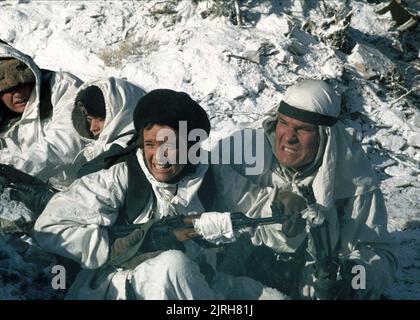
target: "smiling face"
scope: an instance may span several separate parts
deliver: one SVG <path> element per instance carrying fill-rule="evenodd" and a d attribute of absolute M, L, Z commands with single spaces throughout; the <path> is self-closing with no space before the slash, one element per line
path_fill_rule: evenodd
<path fill-rule="evenodd" d="M 26 107 L 28 101 L 31 95 L 34 85 L 34 83 L 21 84 L 23 85 L 16 86 L 0 93 L 1 100 L 7 108 L 14 112 L 21 114 L 23 113 Z"/>
<path fill-rule="evenodd" d="M 275 146 L 276 156 L 279 162 L 285 167 L 292 168 L 297 170 L 314 161 L 319 147 L 319 136 L 318 129 L 316 125 L 311 124 L 297 120 L 279 113 L 276 127 L 275 138 Z"/>
<path fill-rule="evenodd" d="M 165 125 L 154 124 L 153 126 L 143 129 L 143 145 L 145 162 L 150 172 L 157 181 L 162 182 L 169 182 L 179 175 L 185 167 L 185 164 L 177 164 L 179 150 L 176 145 L 163 141 L 159 141 L 158 137 L 158 133 L 162 134 L 162 130 L 170 130 L 175 137 L 177 135 L 176 131 L 170 127 Z"/>

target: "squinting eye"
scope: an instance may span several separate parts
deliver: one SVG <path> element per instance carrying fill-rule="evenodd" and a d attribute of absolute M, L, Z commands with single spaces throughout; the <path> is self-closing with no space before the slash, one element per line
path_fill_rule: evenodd
<path fill-rule="evenodd" d="M 311 133 L 315 131 L 315 129 L 311 128 L 302 128 L 297 130 L 299 131 L 297 132 L 301 132 L 305 134 Z"/>

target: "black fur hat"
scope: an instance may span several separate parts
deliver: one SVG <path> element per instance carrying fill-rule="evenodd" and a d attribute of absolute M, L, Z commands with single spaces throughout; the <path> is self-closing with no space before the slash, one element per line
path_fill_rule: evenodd
<path fill-rule="evenodd" d="M 103 94 L 100 88 L 96 86 L 90 86 L 84 89 L 83 89 L 77 94 L 76 99 L 76 106 L 80 108 L 85 115 L 85 116 L 89 115 L 95 117 L 106 118 L 106 113 L 105 102 Z"/>
<path fill-rule="evenodd" d="M 143 128 L 150 124 L 156 124 L 167 125 L 174 129 L 179 130 L 179 121 L 187 121 L 187 128 L 188 134 L 191 130 L 199 128 L 205 130 L 208 136 L 210 129 L 210 123 L 206 111 L 186 93 L 174 91 L 169 89 L 156 89 L 143 96 L 138 102 L 133 115 L 133 120 L 136 131 L 141 135 Z"/>

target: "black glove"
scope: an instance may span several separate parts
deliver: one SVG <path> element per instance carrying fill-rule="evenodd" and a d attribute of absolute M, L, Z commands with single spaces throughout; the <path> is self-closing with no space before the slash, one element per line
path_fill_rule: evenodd
<path fill-rule="evenodd" d="M 328 273 L 322 272 L 318 272 L 318 275 L 314 283 L 315 294 L 318 299 L 325 300 L 335 300 L 354 299 L 356 296 L 356 290 L 353 289 L 351 285 L 352 277 L 351 270 L 355 263 L 348 261 L 346 261 L 340 265 L 340 274 L 342 278 L 339 280 L 333 279 L 337 276 Z"/>
<path fill-rule="evenodd" d="M 33 230 L 34 221 L 27 221 L 22 218 L 18 218 L 20 219 L 14 221 L 2 218 L 0 218 L 0 233 L 7 234 L 19 234 L 23 233 L 24 234 L 31 235 Z"/>
<path fill-rule="evenodd" d="M 4 148 L 7 148 L 7 143 L 6 145 L 5 139 L 1 138 L 0 139 L 0 150 Z"/>
<path fill-rule="evenodd" d="M 0 193 L 2 193 L 6 187 L 7 188 L 9 185 L 9 180 L 2 176 L 0 176 Z"/>
<path fill-rule="evenodd" d="M 56 193 L 46 186 L 36 185 L 32 185 L 21 183 L 14 183 L 10 192 L 10 199 L 23 202 L 27 208 L 31 210 L 36 216 L 39 216 L 45 208 L 47 204 L 52 197 Z"/>
<path fill-rule="evenodd" d="M 290 191 L 279 191 L 276 196 L 273 205 L 273 207 L 283 213 L 287 218 L 282 225 L 282 230 L 284 234 L 288 237 L 295 237 L 300 233 L 304 231 L 306 224 L 306 220 L 302 218 L 301 213 L 306 207 L 306 203 L 305 199 Z"/>

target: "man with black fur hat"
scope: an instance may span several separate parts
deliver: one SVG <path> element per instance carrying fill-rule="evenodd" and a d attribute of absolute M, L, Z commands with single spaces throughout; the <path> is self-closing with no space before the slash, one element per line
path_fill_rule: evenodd
<path fill-rule="evenodd" d="M 163 89 L 158 89 L 150 92 L 140 99 L 134 113 L 134 125 L 139 135 L 138 144 L 139 148 L 135 148 L 124 161 L 118 162 L 108 169 L 87 175 L 74 182 L 68 190 L 55 195 L 37 221 L 35 227 L 35 236 L 39 244 L 47 250 L 72 259 L 81 264 L 83 268 L 70 289 L 68 297 L 74 299 L 211 299 L 215 297 L 193 258 L 201 251 L 191 243 L 189 250 L 196 253 L 189 256 L 178 250 L 163 250 L 147 254 L 141 260 L 128 266 L 115 263 L 131 247 L 141 241 L 144 231 L 139 228 L 124 238 L 113 238 L 109 230 L 116 225 L 136 224 L 159 220 L 166 216 L 189 215 L 204 212 L 204 204 L 197 193 L 203 181 L 208 165 L 204 164 L 179 163 L 180 149 L 173 142 L 167 143 L 170 135 L 175 136 L 178 142 L 186 138 L 180 136 L 180 122 L 186 121 L 189 131 L 195 128 L 203 130 L 208 134 L 210 130 L 210 124 L 206 112 L 186 93 Z"/>
<path fill-rule="evenodd" d="M 0 163 L 10 165 L 21 171 L 49 182 L 59 188 L 67 185 L 66 180 L 70 173 L 72 160 L 83 147 L 83 143 L 75 133 L 71 123 L 71 115 L 73 108 L 73 103 L 77 88 L 81 85 L 81 81 L 70 73 L 40 70 L 31 58 L 14 48 L 4 43 L 0 43 Z"/>
<path fill-rule="evenodd" d="M 188 157 L 183 163 L 183 154 L 194 145 L 186 139 L 193 130 L 200 131 L 203 137 L 210 133 L 210 123 L 205 110 L 186 93 L 165 89 L 158 89 L 150 92 L 140 99 L 134 113 L 134 126 L 139 136 L 136 149 L 131 147 L 123 152 L 124 156 L 108 169 L 89 174 L 75 181 L 68 190 L 57 194 L 53 197 L 37 221 L 35 227 L 35 238 L 44 249 L 75 260 L 83 267 L 69 291 L 68 299 L 210 299 L 228 296 L 219 291 L 214 291 L 205 276 L 211 277 L 214 272 L 205 256 L 215 256 L 215 252 L 204 254 L 203 248 L 190 239 L 196 232 L 192 220 L 202 220 L 198 216 L 204 212 L 219 222 L 229 220 L 228 213 L 208 212 L 206 208 L 211 207 L 211 200 L 208 196 L 207 163 L 193 164 Z M 173 235 L 172 245 L 138 255 L 138 251 L 141 246 L 150 223 L 173 216 L 185 216 L 191 226 L 181 235 Z M 142 223 L 143 227 L 121 237 L 115 237 L 113 231 L 116 227 Z M 265 292 L 261 284 L 247 277 L 246 283 L 260 295 Z M 226 225 L 225 231 L 219 233 L 223 238 L 234 240 L 232 225 Z M 220 287 L 226 287 L 226 279 L 233 279 L 215 275 Z M 285 297 L 273 289 L 270 296 Z M 242 288 L 236 291 L 241 294 L 250 290 Z M 182 144 L 187 145 L 187 150 L 182 150 Z M 180 251 L 182 243 L 186 253 Z"/>

